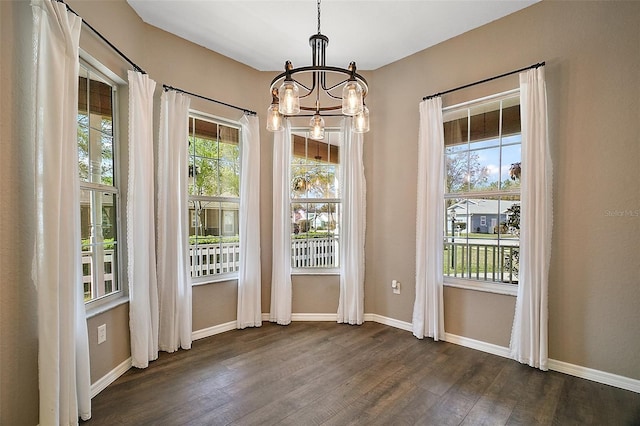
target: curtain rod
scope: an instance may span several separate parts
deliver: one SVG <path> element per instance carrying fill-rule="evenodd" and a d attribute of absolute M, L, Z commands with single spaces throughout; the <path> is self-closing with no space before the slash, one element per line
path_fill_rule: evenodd
<path fill-rule="evenodd" d="M 76 12 L 63 0 L 54 0 L 65 5 L 68 11 L 81 18 L 83 23 L 90 29 L 103 41 L 120 56 L 134 68 L 134 70 L 143 74 L 147 74 L 146 72 L 131 60 L 114 45 L 92 26 L 83 18 Z"/>
<path fill-rule="evenodd" d="M 171 90 L 179 92 L 199 98 L 225 106 L 242 111 L 250 115 L 258 115 L 255 111 L 250 110 L 220 101 L 200 95 L 181 89 L 168 85 L 163 84 L 163 89 L 166 91 Z"/>
<path fill-rule="evenodd" d="M 496 76 L 472 83 L 467 84 L 459 87 L 447 90 L 443 92 L 436 93 L 428 96 L 423 97 L 423 101 L 447 94 L 456 91 L 484 83 L 501 78 L 524 71 L 531 69 L 536 69 L 540 67 L 545 66 L 545 61 L 535 64 L 516 70 L 512 71 Z"/>

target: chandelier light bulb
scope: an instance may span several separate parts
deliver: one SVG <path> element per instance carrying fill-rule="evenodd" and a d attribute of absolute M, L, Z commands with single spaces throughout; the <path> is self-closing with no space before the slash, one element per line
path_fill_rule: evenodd
<path fill-rule="evenodd" d="M 279 108 L 280 114 L 287 115 L 297 115 L 300 111 L 299 89 L 294 80 L 285 80 L 280 87 L 278 93 L 278 98 L 280 99 Z"/>
<path fill-rule="evenodd" d="M 342 113 L 345 115 L 353 116 L 360 112 L 363 108 L 363 98 L 362 87 L 357 81 L 353 80 L 348 80 L 345 84 L 343 88 L 342 99 Z"/>
<path fill-rule="evenodd" d="M 369 121 L 369 111 L 367 106 L 363 105 L 362 111 L 356 114 L 353 119 L 353 131 L 356 133 L 365 133 L 370 130 Z"/>
<path fill-rule="evenodd" d="M 325 126 L 325 122 L 321 115 L 315 114 L 312 118 L 310 122 L 310 131 L 312 139 L 320 140 L 324 138 Z"/>
<path fill-rule="evenodd" d="M 277 103 L 273 103 L 268 107 L 267 126 L 267 130 L 273 132 L 282 131 L 283 129 L 282 120 L 282 116 L 279 112 L 279 106 Z"/>

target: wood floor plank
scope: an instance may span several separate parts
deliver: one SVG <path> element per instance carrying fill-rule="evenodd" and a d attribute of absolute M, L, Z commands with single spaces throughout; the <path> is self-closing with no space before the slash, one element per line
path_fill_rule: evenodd
<path fill-rule="evenodd" d="M 411 333 L 376 323 L 353 326 L 324 322 L 297 322 L 284 327 L 266 323 L 262 327 L 230 331 L 194 342 L 191 350 L 163 353 L 146 370 L 131 369 L 92 400 L 92 419 L 81 424 L 89 426 L 112 425 L 210 426 L 215 425 L 317 425 L 332 426 L 355 425 L 558 425 L 640 425 L 640 394 L 634 393 L 554 372 L 542 372 L 503 358 L 444 342 L 414 339 Z"/>

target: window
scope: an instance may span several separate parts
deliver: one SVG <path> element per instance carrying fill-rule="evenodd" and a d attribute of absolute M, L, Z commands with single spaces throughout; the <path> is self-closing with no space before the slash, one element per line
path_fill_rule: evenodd
<path fill-rule="evenodd" d="M 92 302 L 121 291 L 118 269 L 118 225 L 119 190 L 117 183 L 117 156 L 116 127 L 114 109 L 116 97 L 116 89 L 115 84 L 86 64 L 81 62 L 79 76 L 77 128 L 79 177 L 80 181 L 80 206 L 82 261 L 84 296 L 85 302 Z"/>
<path fill-rule="evenodd" d="M 292 130 L 292 147 L 290 168 L 291 184 L 290 198 L 291 214 L 291 264 L 294 269 L 305 268 L 318 271 L 339 267 L 339 240 L 341 201 L 339 191 L 339 141 L 340 135 L 338 129 L 326 129 L 324 140 L 312 140 L 307 130 Z"/>
<path fill-rule="evenodd" d="M 455 282 L 461 279 L 503 284 L 514 284 L 518 283 L 519 253 L 521 143 L 519 94 L 513 92 L 500 97 L 451 109 L 445 108 L 443 116 L 445 148 L 444 152 L 446 173 L 445 180 L 444 273 L 446 282 Z"/>
<path fill-rule="evenodd" d="M 239 267 L 239 211 L 240 171 L 240 126 L 193 112 L 189 119 L 189 197 L 190 273 L 195 282 L 207 282 L 235 277 Z"/>

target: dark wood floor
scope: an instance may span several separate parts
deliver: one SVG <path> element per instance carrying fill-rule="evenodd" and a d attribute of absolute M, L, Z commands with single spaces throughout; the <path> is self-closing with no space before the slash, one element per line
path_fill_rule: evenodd
<path fill-rule="evenodd" d="M 285 327 L 265 323 L 261 328 L 227 332 L 194 342 L 192 350 L 170 354 L 164 353 L 145 370 L 131 369 L 92 400 L 92 420 L 84 425 L 352 425 L 625 425 L 640 424 L 640 394 L 553 372 L 543 372 L 521 365 L 514 361 L 452 344 L 415 339 L 409 332 L 370 322 L 360 326 L 341 325 L 328 322 L 297 322 Z"/>

